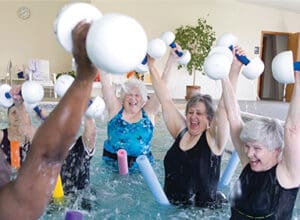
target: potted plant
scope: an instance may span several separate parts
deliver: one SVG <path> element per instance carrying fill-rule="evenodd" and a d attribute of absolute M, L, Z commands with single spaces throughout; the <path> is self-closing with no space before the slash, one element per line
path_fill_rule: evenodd
<path fill-rule="evenodd" d="M 211 25 L 208 24 L 205 18 L 198 18 L 196 25 L 183 25 L 175 30 L 176 42 L 184 49 L 188 50 L 191 54 L 191 59 L 189 63 L 185 66 L 189 74 L 193 76 L 193 85 L 187 85 L 186 90 L 186 100 L 190 99 L 195 93 L 199 93 L 200 89 L 200 85 L 195 85 L 195 79 L 197 70 L 204 75 L 203 69 L 203 65 L 206 57 L 207 57 L 210 50 L 212 46 L 214 41 L 216 40 L 215 33 Z M 183 65 L 179 65 L 178 68 L 179 69 L 183 67 Z"/>

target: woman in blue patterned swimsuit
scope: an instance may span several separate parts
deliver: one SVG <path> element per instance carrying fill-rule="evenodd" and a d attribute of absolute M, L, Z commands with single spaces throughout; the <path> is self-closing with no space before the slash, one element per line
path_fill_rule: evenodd
<path fill-rule="evenodd" d="M 130 167 L 135 164 L 135 159 L 140 155 L 147 155 L 150 161 L 153 161 L 153 157 L 151 153 L 151 142 L 153 135 L 153 131 L 155 124 L 155 116 L 158 114 L 160 106 L 159 102 L 155 94 L 151 95 L 148 100 L 147 91 L 143 81 L 132 78 L 123 84 L 120 100 L 116 95 L 113 89 L 107 73 L 101 71 L 102 94 L 109 114 L 109 120 L 107 130 L 108 139 L 104 142 L 103 159 L 110 164 L 116 164 L 117 158 L 116 152 L 120 149 L 124 149 L 127 151 L 129 168 Z M 172 65 L 177 58 L 171 52 L 162 77 L 166 81 Z"/>

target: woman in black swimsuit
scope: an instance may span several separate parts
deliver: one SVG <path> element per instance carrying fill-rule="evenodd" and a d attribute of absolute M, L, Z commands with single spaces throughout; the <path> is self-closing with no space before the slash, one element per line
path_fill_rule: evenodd
<path fill-rule="evenodd" d="M 295 74 L 295 84 L 293 94 L 285 124 L 284 129 L 278 121 L 273 119 L 254 119 L 244 125 L 241 117 L 237 100 L 230 83 L 227 78 L 222 81 L 224 101 L 228 116 L 231 132 L 231 136 L 234 146 L 238 153 L 243 167 L 243 170 L 231 194 L 231 219 L 241 220 L 246 219 L 271 219 L 282 220 L 291 219 L 294 206 L 300 182 L 300 102 L 300 76 L 299 72 Z"/>

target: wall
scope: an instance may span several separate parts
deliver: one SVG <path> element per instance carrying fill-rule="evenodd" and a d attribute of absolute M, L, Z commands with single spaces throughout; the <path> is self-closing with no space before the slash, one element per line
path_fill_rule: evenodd
<path fill-rule="evenodd" d="M 234 0 L 144 0 L 93 0 L 92 3 L 102 11 L 102 13 L 117 12 L 129 15 L 137 19 L 143 26 L 150 40 L 151 39 L 157 37 L 163 32 L 168 30 L 173 31 L 180 25 L 191 24 L 195 23 L 199 17 L 207 17 L 208 22 L 212 25 L 218 36 L 225 32 L 230 32 L 236 35 L 239 39 L 239 43 L 245 50 L 250 58 L 254 57 L 254 46 L 260 46 L 261 31 L 298 32 L 300 29 L 300 15 L 285 11 L 238 2 Z M 60 9 L 67 1 L 1 1 L 0 6 L 2 10 L 0 17 L 2 21 L 0 33 L 1 37 L 0 47 L 2 52 L 0 54 L 0 78 L 5 77 L 7 63 L 10 59 L 14 65 L 19 64 L 26 64 L 29 58 L 34 58 L 49 59 L 51 72 L 59 72 L 71 70 L 71 55 L 64 51 L 57 41 L 53 32 L 53 23 L 57 14 Z M 185 95 L 185 84 L 192 84 L 192 77 L 187 74 L 184 70 L 177 70 L 175 67 L 170 84 L 170 89 L 172 97 L 182 99 Z M 250 81 L 241 76 L 238 87 L 238 98 L 245 100 L 255 100 L 257 96 L 257 81 Z M 219 97 L 221 93 L 220 83 L 213 81 L 198 73 L 196 79 L 196 84 L 201 85 L 203 93 L 209 93 L 215 98 Z M 27 5 L 31 10 L 32 14 L 29 20 L 20 20 L 16 15 L 17 8 L 22 5 Z M 166 58 L 158 61 L 158 68 L 162 71 Z"/>

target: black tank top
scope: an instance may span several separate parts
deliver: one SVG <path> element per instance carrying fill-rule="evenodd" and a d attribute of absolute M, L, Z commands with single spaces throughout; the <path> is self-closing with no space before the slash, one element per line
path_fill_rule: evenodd
<path fill-rule="evenodd" d="M 292 215 L 293 209 L 299 188 L 287 189 L 282 188 L 276 178 L 276 169 L 277 165 L 269 170 L 261 172 L 256 172 L 252 171 L 249 164 L 243 169 L 243 170 L 231 194 L 231 220 L 239 219 L 237 220 L 250 219 L 263 219 L 286 220 L 291 219 Z"/>
<path fill-rule="evenodd" d="M 185 133 L 188 131 L 185 128 L 178 136 L 172 146 L 168 151 L 164 159 L 165 177 L 164 189 L 167 196 L 171 203 L 176 204 L 184 204 L 193 205 L 201 207 L 214 207 L 216 205 L 216 194 L 220 173 L 221 156 L 214 155 L 210 149 L 207 142 L 205 131 L 201 136 L 196 145 L 192 148 L 186 151 L 182 151 L 179 146 L 180 141 Z"/>
<path fill-rule="evenodd" d="M 2 128 L 3 134 L 3 138 L 1 144 L 1 148 L 5 155 L 5 158 L 9 164 L 11 164 L 10 149 L 10 142 L 8 138 L 8 133 L 7 128 L 3 129 Z M 20 146 L 20 153 L 21 165 L 23 161 L 24 162 L 30 147 L 30 143 L 28 142 L 27 141 L 24 145 Z"/>

